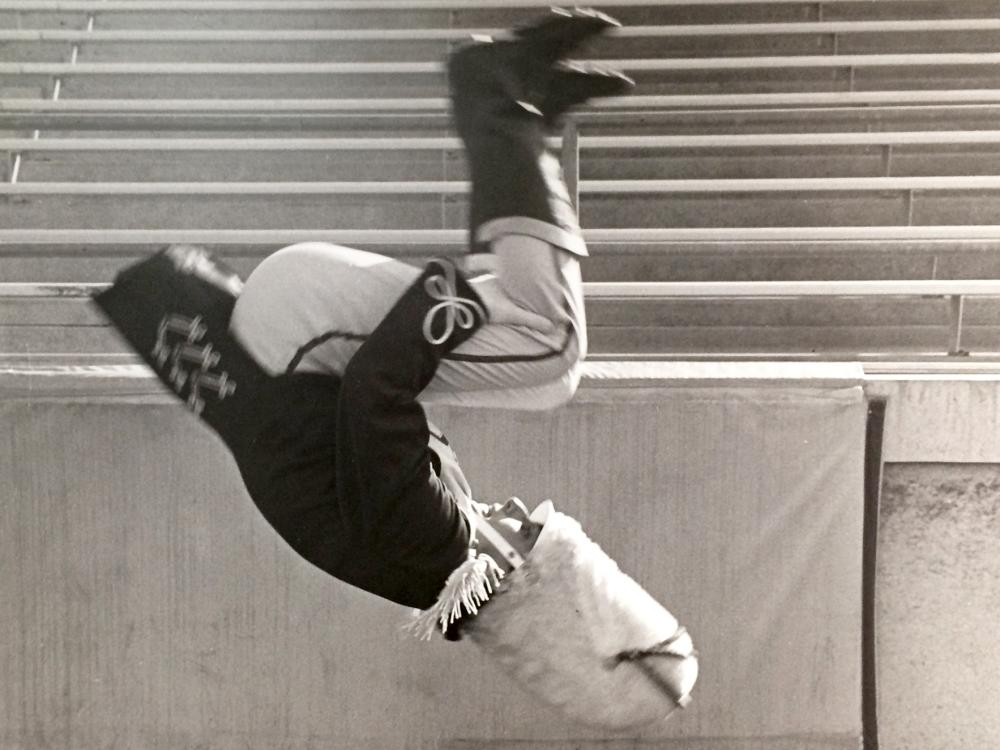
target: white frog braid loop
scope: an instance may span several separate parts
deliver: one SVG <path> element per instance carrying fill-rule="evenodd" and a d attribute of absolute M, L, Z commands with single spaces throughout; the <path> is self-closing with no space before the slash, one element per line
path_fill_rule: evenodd
<path fill-rule="evenodd" d="M 439 301 L 426 314 L 423 323 L 423 335 L 428 342 L 434 345 L 442 344 L 453 334 L 456 325 L 462 329 L 472 329 L 476 324 L 476 314 L 485 320 L 487 316 L 483 307 L 475 301 L 457 295 L 456 272 L 455 267 L 449 263 L 439 263 L 444 273 L 429 276 L 424 283 L 425 290 L 431 298 Z M 435 318 L 440 311 L 444 313 L 444 331 L 438 336 L 434 336 L 433 331 Z"/>

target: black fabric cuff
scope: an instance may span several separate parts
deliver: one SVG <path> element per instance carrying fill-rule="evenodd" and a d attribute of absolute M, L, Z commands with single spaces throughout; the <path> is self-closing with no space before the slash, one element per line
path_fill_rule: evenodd
<path fill-rule="evenodd" d="M 435 259 L 429 263 L 413 285 L 420 290 L 420 300 L 425 309 L 422 314 L 424 338 L 432 345 L 441 347 L 444 352 L 451 351 L 469 339 L 488 319 L 488 311 L 482 299 L 453 263 L 447 260 Z"/>

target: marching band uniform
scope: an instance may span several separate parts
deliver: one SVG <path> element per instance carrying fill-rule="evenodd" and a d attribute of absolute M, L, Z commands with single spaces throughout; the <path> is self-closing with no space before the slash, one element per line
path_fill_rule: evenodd
<path fill-rule="evenodd" d="M 420 609 L 432 604 L 448 574 L 468 557 L 470 530 L 455 500 L 434 471 L 429 446 L 430 430 L 416 397 L 433 374 L 443 354 L 469 338 L 486 319 L 481 302 L 466 281 L 446 262 L 432 262 L 405 292 L 355 354 L 341 377 L 311 373 L 267 374 L 227 332 L 237 279 L 196 249 L 172 248 L 123 273 L 96 301 L 163 380 L 222 438 L 233 454 L 250 495 L 263 515 L 298 553 L 333 576 L 395 602 Z M 429 279 L 452 284 L 451 293 L 470 313 L 472 326 L 455 326 L 445 310 L 429 319 L 434 342 L 425 338 L 422 325 L 437 301 L 424 286 Z"/>

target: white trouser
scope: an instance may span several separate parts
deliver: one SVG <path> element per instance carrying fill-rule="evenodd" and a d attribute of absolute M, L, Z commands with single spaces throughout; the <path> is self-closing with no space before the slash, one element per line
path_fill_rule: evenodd
<path fill-rule="evenodd" d="M 274 375 L 296 371 L 340 374 L 366 336 L 378 325 L 395 302 L 420 274 L 419 268 L 382 255 L 320 242 L 291 245 L 269 256 L 251 273 L 236 303 L 231 322 L 232 333 L 265 370 Z M 527 235 L 508 235 L 494 242 L 491 261 L 504 292 L 518 305 L 550 319 L 555 325 L 550 334 L 518 326 L 486 324 L 469 340 L 448 354 L 420 398 L 421 403 L 518 409 L 550 409 L 569 401 L 576 389 L 586 348 L 586 331 L 578 256 Z M 458 263 L 479 266 L 483 256 L 464 256 Z"/>

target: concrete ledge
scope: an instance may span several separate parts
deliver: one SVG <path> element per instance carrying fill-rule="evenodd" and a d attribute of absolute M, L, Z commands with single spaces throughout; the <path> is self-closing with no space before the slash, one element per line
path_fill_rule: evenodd
<path fill-rule="evenodd" d="M 888 463 L 1000 463 L 1000 374 L 917 374 L 869 376 L 864 387 L 869 397 L 886 398 L 887 406 L 883 458 Z"/>
<path fill-rule="evenodd" d="M 586 364 L 577 400 L 601 400 L 598 392 L 610 389 L 644 390 L 668 387 L 788 387 L 792 385 L 829 389 L 861 386 L 864 374 L 862 367 L 854 363 L 738 362 L 594 362 Z M 37 357 L 12 355 L 0 358 L 0 399 L 23 399 L 107 401 L 143 401 L 168 403 L 174 399 L 148 367 L 131 357 L 87 356 L 69 357 Z"/>
<path fill-rule="evenodd" d="M 669 386 L 701 387 L 722 385 L 764 387 L 771 385 L 787 387 L 793 382 L 800 385 L 827 388 L 841 388 L 861 385 L 864 377 L 863 367 L 859 363 L 841 362 L 731 362 L 681 361 L 660 362 L 642 361 L 604 361 L 586 363 L 580 391 L 603 388 L 635 388 Z"/>
<path fill-rule="evenodd" d="M 584 403 L 648 398 L 656 390 L 686 388 L 783 388 L 833 390 L 863 387 L 866 397 L 887 400 L 884 458 L 888 463 L 1000 463 L 1000 372 L 887 372 L 850 362 L 796 362 L 599 361 L 588 362 L 575 400 Z M 170 404 L 176 401 L 147 367 L 128 355 L 21 356 L 0 356 L 0 400 L 31 400 Z"/>

